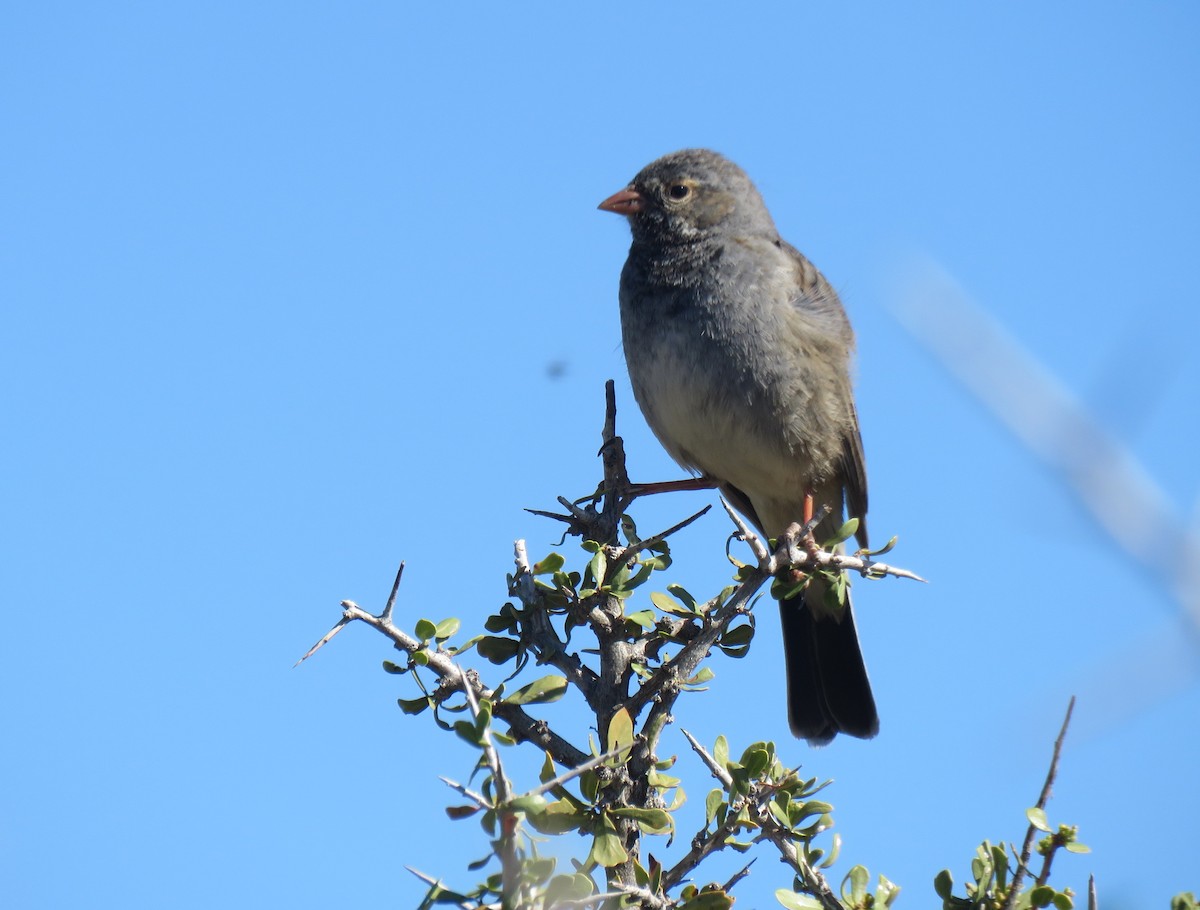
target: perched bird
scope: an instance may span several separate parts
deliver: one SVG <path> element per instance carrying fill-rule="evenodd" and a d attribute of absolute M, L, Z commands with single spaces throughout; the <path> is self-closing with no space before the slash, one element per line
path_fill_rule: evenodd
<path fill-rule="evenodd" d="M 836 293 L 817 268 L 780 237 L 757 188 L 737 165 L 713 151 L 694 149 L 671 153 L 649 164 L 623 189 L 604 200 L 598 208 L 628 217 L 633 241 L 621 275 L 619 296 L 624 350 L 635 396 L 651 429 L 676 462 L 717 482 L 730 502 L 768 537 L 779 537 L 791 522 L 803 521 L 806 501 L 833 511 L 816 529 L 817 541 L 834 536 L 847 511 L 859 519 L 857 540 L 866 547 L 867 489 L 862 445 L 850 378 L 853 331 Z M 793 733 L 815 745 L 827 743 L 839 732 L 867 739 L 878 732 L 878 718 L 848 597 L 841 608 L 825 603 L 826 584 L 817 575 L 801 593 L 780 603 L 787 672 L 789 725 Z"/>

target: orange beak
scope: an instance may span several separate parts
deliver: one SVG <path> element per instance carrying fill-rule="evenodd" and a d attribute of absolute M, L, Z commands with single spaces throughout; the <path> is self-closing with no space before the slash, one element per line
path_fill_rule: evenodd
<path fill-rule="evenodd" d="M 598 207 L 601 210 L 627 216 L 633 215 L 641 211 L 644 205 L 643 197 L 630 186 L 605 199 Z"/>

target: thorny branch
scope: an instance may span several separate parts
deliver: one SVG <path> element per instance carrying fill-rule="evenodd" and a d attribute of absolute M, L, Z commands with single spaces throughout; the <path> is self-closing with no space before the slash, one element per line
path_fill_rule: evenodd
<path fill-rule="evenodd" d="M 1065 717 L 1055 742 L 1051 761 L 1047 776 L 1036 804 L 1037 809 L 1043 810 L 1049 799 L 1056 776 L 1062 748 L 1075 704 L 1075 699 L 1073 695 L 1069 701 Z M 1029 871 L 1028 866 L 1038 829 L 1030 823 L 1023 842 L 1018 866 L 1015 872 L 1003 910 L 1012 910 L 1019 895 L 1021 883 Z M 1048 874 L 1048 864 L 1044 871 Z"/>
<path fill-rule="evenodd" d="M 784 863 L 792 868 L 804 885 L 807 893 L 814 897 L 827 910 L 844 910 L 843 906 L 822 874 L 807 862 L 796 847 L 795 835 L 769 811 L 768 804 L 774 795 L 773 791 L 758 783 L 754 784 L 747 795 L 734 797 L 732 793 L 733 777 L 688 731 L 681 731 L 693 749 L 731 797 L 725 826 L 729 831 L 719 827 L 715 835 L 694 840 L 692 851 L 663 876 L 664 887 L 672 886 L 683 880 L 706 856 L 720 848 L 736 823 L 737 817 L 747 806 L 760 831 L 755 840 L 766 840 L 777 848 Z"/>
<path fill-rule="evenodd" d="M 737 618 L 750 612 L 752 599 L 771 578 L 785 571 L 849 570 L 871 577 L 893 576 L 920 579 L 913 573 L 875 561 L 870 553 L 849 554 L 821 550 L 812 542 L 811 531 L 823 513 L 806 526 L 788 529 L 773 552 L 722 499 L 722 504 L 754 556 L 755 564 L 739 564 L 739 584 L 700 607 L 694 620 L 665 617 L 658 625 L 681 647 L 631 689 L 634 660 L 645 664 L 653 641 L 661 648 L 662 638 L 630 638 L 622 600 L 606 588 L 615 573 L 704 514 L 707 508 L 657 535 L 620 544 L 618 534 L 627 507 L 637 497 L 674 489 L 702 489 L 716 486 L 708 477 L 663 484 L 633 484 L 628 480 L 622 438 L 616 435 L 614 385 L 606 384 L 606 413 L 601 450 L 604 479 L 594 496 L 573 502 L 559 498 L 567 514 L 539 513 L 566 522 L 567 532 L 603 546 L 606 568 L 591 595 L 574 603 L 571 620 L 589 625 L 598 642 L 599 671 L 585 664 L 551 622 L 552 611 L 535 579 L 524 541 L 514 543 L 516 571 L 510 580 L 510 592 L 520 600 L 519 637 L 521 647 L 542 664 L 553 666 L 578 690 L 595 716 L 601 743 L 609 743 L 609 723 L 622 708 L 634 722 L 650 708 L 634 738 L 600 756 L 589 756 L 516 704 L 506 702 L 473 671 L 464 670 L 454 659 L 456 652 L 436 642 L 418 640 L 394 625 L 392 615 L 404 566 L 400 567 L 383 612 L 376 616 L 346 599 L 340 621 L 300 660 L 306 660 L 350 622 L 361 621 L 385 635 L 410 658 L 407 670 L 418 669 L 414 656 L 440 680 L 431 697 L 438 702 L 461 690 L 476 718 L 483 698 L 492 703 L 492 716 L 506 722 L 515 738 L 533 742 L 568 771 L 529 793 L 542 795 L 625 752 L 628 761 L 606 767 L 605 800 L 610 805 L 646 808 L 662 807 L 660 795 L 647 781 L 658 759 L 654 751 L 684 684 Z M 663 875 L 660 895 L 635 885 L 634 865 L 641 835 L 635 819 L 617 816 L 614 823 L 630 859 L 607 870 L 609 895 L 633 896 L 644 909 L 670 907 L 666 894 L 684 881 L 702 859 L 722 848 L 738 826 L 739 807 L 710 835 L 698 834 L 688 855 Z M 481 745 L 496 788 L 494 801 L 445 778 L 446 783 L 477 804 L 498 812 L 504 903 L 509 906 L 519 897 L 520 863 L 512 833 L 514 818 L 502 808 L 513 796 L 493 741 L 485 729 Z M 757 786 L 738 806 L 748 807 L 759 830 L 755 839 L 770 841 L 825 908 L 841 908 L 824 878 L 805 861 L 791 832 L 766 809 L 772 794 Z M 730 776 L 688 735 L 691 744 L 729 791 Z M 605 894 L 568 902 L 565 906 L 591 907 L 606 898 Z M 748 873 L 748 865 L 730 880 L 730 887 Z"/>

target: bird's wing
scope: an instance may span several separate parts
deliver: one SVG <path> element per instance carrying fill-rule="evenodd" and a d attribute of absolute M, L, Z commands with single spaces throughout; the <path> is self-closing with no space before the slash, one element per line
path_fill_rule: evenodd
<path fill-rule="evenodd" d="M 849 349 L 853 347 L 853 331 L 837 293 L 820 271 L 801 252 L 780 239 L 778 244 L 793 258 L 799 293 L 794 303 L 803 309 L 810 320 L 824 325 L 831 335 L 839 336 Z M 865 459 L 857 414 L 851 389 L 846 389 L 846 401 L 850 411 L 846 424 L 848 429 L 842 440 L 842 452 L 839 465 L 848 516 L 859 518 L 859 527 L 855 535 L 861 547 L 867 547 L 866 517 L 868 502 Z"/>

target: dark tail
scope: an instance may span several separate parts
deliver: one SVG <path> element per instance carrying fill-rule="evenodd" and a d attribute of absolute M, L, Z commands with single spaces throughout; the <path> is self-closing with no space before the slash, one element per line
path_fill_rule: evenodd
<path fill-rule="evenodd" d="M 804 603 L 805 597 L 823 597 L 823 587 L 815 578 L 803 592 L 780 604 L 787 674 L 789 723 L 792 733 L 814 745 L 826 745 L 839 732 L 860 738 L 872 738 L 879 730 L 878 716 L 860 647 L 849 599 L 839 618 L 822 608 L 818 616 Z"/>

